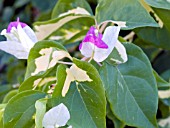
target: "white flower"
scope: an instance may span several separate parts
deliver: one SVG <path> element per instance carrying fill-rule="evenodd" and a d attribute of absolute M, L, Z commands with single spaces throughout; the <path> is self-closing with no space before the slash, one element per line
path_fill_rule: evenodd
<path fill-rule="evenodd" d="M 27 24 L 20 22 L 19 21 L 19 17 L 18 20 L 9 24 L 7 29 L 2 30 L 1 35 L 4 35 L 7 39 L 7 41 L 4 41 L 0 42 L 0 49 L 8 53 L 13 55 L 19 59 L 27 59 L 29 54 L 30 49 L 32 48 L 37 41 L 37 38 L 34 32 Z"/>
<path fill-rule="evenodd" d="M 60 127 L 65 126 L 68 121 L 70 118 L 70 114 L 66 106 L 62 103 L 57 106 L 51 109 L 47 112 L 45 114 L 43 119 L 42 124 L 44 128 L 56 128 Z M 71 128 L 71 126 L 68 127 Z"/>
<path fill-rule="evenodd" d="M 103 35 L 100 33 L 98 31 L 95 27 L 92 26 L 86 35 L 84 39 L 81 44 L 80 43 L 79 49 L 82 54 L 83 55 L 88 58 L 94 59 L 97 62 L 101 62 L 105 60 L 108 57 L 112 51 L 115 46 L 116 48 L 120 54 L 121 55 L 122 53 L 124 58 L 125 56 L 125 61 L 127 61 L 127 55 L 124 46 L 119 42 L 118 41 L 118 36 L 120 29 L 120 27 L 118 26 L 110 26 L 106 28 L 104 33 Z M 123 57 L 122 59 L 124 59 Z"/>

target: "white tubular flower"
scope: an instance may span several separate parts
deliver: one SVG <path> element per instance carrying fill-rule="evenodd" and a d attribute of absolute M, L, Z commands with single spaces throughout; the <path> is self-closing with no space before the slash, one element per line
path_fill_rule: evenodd
<path fill-rule="evenodd" d="M 57 106 L 51 109 L 47 112 L 45 114 L 43 119 L 42 124 L 44 128 L 58 128 L 66 125 L 68 121 L 70 118 L 70 114 L 66 106 L 62 103 Z M 71 126 L 68 127 L 71 128 Z"/>
<path fill-rule="evenodd" d="M 2 30 L 1 35 L 4 35 L 7 39 L 7 41 L 1 41 L 0 44 L 0 50 L 2 50 L 6 52 L 15 56 L 16 58 L 21 59 L 27 59 L 29 54 L 30 49 L 32 48 L 37 41 L 37 38 L 33 30 L 26 24 L 19 21 L 19 17 L 16 22 L 10 22 L 7 29 Z"/>

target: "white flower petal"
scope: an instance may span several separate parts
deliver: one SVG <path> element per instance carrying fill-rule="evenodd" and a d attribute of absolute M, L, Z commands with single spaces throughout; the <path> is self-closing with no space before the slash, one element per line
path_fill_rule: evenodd
<path fill-rule="evenodd" d="M 95 46 L 93 59 L 97 62 L 102 62 L 103 61 L 109 56 L 110 52 L 107 50 L 110 48 L 106 49 L 99 48 Z"/>
<path fill-rule="evenodd" d="M 116 45 L 115 46 L 115 47 L 119 53 L 122 59 L 123 59 L 123 63 L 125 63 L 128 59 L 125 47 L 120 43 L 122 42 L 117 41 Z"/>
<path fill-rule="evenodd" d="M 47 112 L 45 114 L 42 122 L 43 126 L 43 127 L 47 128 L 51 127 L 49 128 L 52 128 L 52 126 L 58 126 L 62 127 L 60 126 L 65 126 L 69 119 L 70 119 L 70 115 L 68 110 L 66 106 L 62 103 L 57 106 L 51 109 Z"/>
<path fill-rule="evenodd" d="M 112 51 L 117 41 L 119 32 L 120 32 L 120 27 L 114 26 L 110 26 L 106 28 L 102 39 L 108 46 L 109 48 L 108 49 L 108 53 L 106 54 L 110 54 Z"/>
<path fill-rule="evenodd" d="M 94 49 L 94 54 L 93 59 L 97 62 L 101 62 L 103 61 L 109 56 L 113 49 L 117 41 L 118 36 L 120 29 L 120 27 L 112 26 L 108 26 L 110 27 L 107 27 L 104 33 L 102 40 L 108 45 L 108 49 L 104 49 L 96 47 Z"/>
<path fill-rule="evenodd" d="M 22 45 L 29 51 L 30 51 L 30 49 L 34 46 L 35 42 L 33 42 L 25 32 L 21 26 L 20 23 L 17 27 L 17 32 L 19 37 L 19 41 L 20 40 Z"/>
<path fill-rule="evenodd" d="M 55 126 L 47 126 L 44 128 L 55 128 Z"/>
<path fill-rule="evenodd" d="M 32 41 L 32 42 L 36 43 L 38 41 L 36 36 L 34 32 L 29 26 L 25 26 L 23 29 L 24 31 L 27 35 Z"/>
<path fill-rule="evenodd" d="M 83 55 L 88 58 L 91 57 L 92 57 L 94 48 L 95 47 L 94 44 L 93 44 L 89 42 L 86 42 L 82 43 L 82 46 L 80 50 L 82 55 Z"/>
<path fill-rule="evenodd" d="M 7 33 L 7 30 L 5 28 L 3 31 L 2 29 L 1 35 L 4 35 L 7 39 L 7 41 L 15 41 L 19 42 L 19 40 L 15 37 L 17 36 L 15 36 L 11 33 Z M 15 29 L 16 31 L 16 28 L 12 28 Z"/>
<path fill-rule="evenodd" d="M 6 31 L 8 30 L 4 29 L 1 31 L 1 35 L 6 35 L 8 33 Z"/>
<path fill-rule="evenodd" d="M 2 50 L 8 53 L 13 55 L 19 59 L 27 59 L 28 58 L 28 54 L 29 54 L 25 49 L 19 42 L 11 41 L 4 41 L 0 42 L 0 50 Z"/>

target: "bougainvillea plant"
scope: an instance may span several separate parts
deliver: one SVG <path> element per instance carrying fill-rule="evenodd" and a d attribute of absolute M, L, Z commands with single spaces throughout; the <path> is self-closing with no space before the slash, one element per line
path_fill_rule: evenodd
<path fill-rule="evenodd" d="M 6 102 L 0 105 L 0 127 L 5 128 L 58 128 L 62 127 L 71 128 L 104 128 L 109 127 L 107 123 L 106 119 L 112 122 L 115 128 L 133 127 L 144 128 L 158 128 L 156 127 L 166 128 L 170 127 L 169 118 L 162 120 L 156 118 L 158 110 L 158 101 L 159 99 L 166 109 L 170 107 L 170 94 L 169 92 L 170 84 L 161 78 L 152 67 L 149 60 L 138 44 L 146 39 L 150 42 L 150 45 L 159 46 L 164 48 L 163 41 L 160 44 L 156 42 L 164 39 L 161 37 L 164 30 L 170 38 L 170 28 L 169 24 L 170 20 L 170 2 L 167 0 L 162 1 L 146 0 L 99 0 L 94 15 L 90 6 L 86 0 L 58 0 L 52 12 L 51 19 L 44 21 L 38 21 L 34 23 L 32 29 L 25 23 L 21 22 L 19 18 L 15 21 L 10 22 L 7 28 L 0 33 L 6 37 L 6 41 L 0 41 L 0 50 L 4 51 L 14 56 L 19 59 L 23 59 L 27 60 L 27 67 L 24 80 L 19 84 L 17 92 L 14 94 L 9 93 L 5 96 Z M 131 31 L 125 36 L 120 36 L 121 32 L 127 30 Z M 133 43 L 136 34 L 141 39 Z M 160 113 L 163 110 L 159 108 Z"/>

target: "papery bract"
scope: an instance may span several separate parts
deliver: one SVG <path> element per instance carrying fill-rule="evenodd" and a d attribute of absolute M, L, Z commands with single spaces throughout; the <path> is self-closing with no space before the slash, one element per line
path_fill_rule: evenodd
<path fill-rule="evenodd" d="M 66 106 L 62 103 L 57 106 L 51 109 L 47 112 L 45 114 L 43 119 L 42 124 L 44 128 L 56 128 L 60 127 L 65 126 L 68 121 L 70 118 L 70 114 Z"/>
<path fill-rule="evenodd" d="M 89 58 L 89 57 L 93 58 L 96 62 L 101 62 L 105 60 L 109 55 L 112 51 L 117 41 L 118 36 L 120 29 L 120 27 L 116 26 L 110 26 L 108 27 L 107 27 L 103 35 L 100 33 L 98 31 L 95 27 L 91 27 L 87 34 L 86 35 L 84 39 L 80 45 L 79 48 L 81 52 L 84 56 Z"/>
<path fill-rule="evenodd" d="M 29 54 L 30 49 L 32 48 L 37 41 L 37 38 L 33 30 L 26 24 L 19 21 L 19 17 L 18 20 L 13 22 L 10 22 L 7 29 L 2 30 L 1 35 L 4 35 L 7 39 L 7 41 L 4 41 L 0 42 L 0 49 L 8 53 L 13 55 L 19 59 L 27 59 Z"/>

